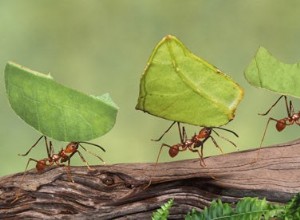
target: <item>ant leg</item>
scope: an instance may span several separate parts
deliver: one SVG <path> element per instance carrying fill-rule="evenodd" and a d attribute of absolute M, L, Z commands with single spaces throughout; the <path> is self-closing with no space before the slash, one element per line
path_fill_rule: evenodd
<path fill-rule="evenodd" d="M 31 158 L 29 158 L 24 172 L 20 181 L 20 184 L 21 186 L 24 180 L 25 175 L 27 171 L 27 169 L 29 165 L 30 161 L 34 161 L 34 162 L 38 163 L 38 160 Z M 16 193 L 16 198 L 10 203 L 12 204 L 18 200 L 20 195 L 21 189 L 20 187 L 19 189 Z"/>
<path fill-rule="evenodd" d="M 80 151 L 77 150 L 78 153 L 81 159 L 86 165 L 89 171 L 90 170 L 94 170 L 94 169 L 90 167 L 89 163 L 87 162 L 83 156 Z M 70 161 L 70 160 L 69 159 L 69 161 Z"/>
<path fill-rule="evenodd" d="M 155 164 L 153 173 L 154 172 L 155 172 L 157 167 L 158 161 L 161 154 L 162 148 L 165 147 L 171 148 L 173 146 L 168 145 L 163 143 L 160 148 Z M 148 183 L 144 188 L 145 189 L 149 187 L 151 185 L 152 181 L 152 174 L 150 174 L 150 179 Z M 175 122 L 171 125 L 173 126 L 173 125 Z"/>
<path fill-rule="evenodd" d="M 172 128 L 175 123 L 178 123 L 179 125 L 179 122 L 174 121 L 168 129 L 157 139 L 150 139 L 153 141 L 160 141 L 168 131 Z"/>
<path fill-rule="evenodd" d="M 182 145 L 184 142 L 186 142 L 187 138 L 187 134 L 186 133 L 185 128 L 186 127 L 182 126 L 182 136 L 180 136 Z"/>
<path fill-rule="evenodd" d="M 201 167 L 205 167 L 206 165 L 204 161 L 203 154 L 203 145 L 201 145 L 200 149 L 200 153 L 199 150 L 191 148 L 188 149 L 193 152 L 197 152 L 200 160 L 200 165 Z"/>
<path fill-rule="evenodd" d="M 285 99 L 287 111 L 289 113 L 287 102 L 287 97 L 285 95 L 281 95 L 273 105 L 264 113 L 260 113 L 258 114 L 263 116 L 267 115 L 271 110 L 271 108 L 272 110 L 274 106 L 275 108 L 276 104 L 280 101 L 280 99 L 284 97 Z"/>
<path fill-rule="evenodd" d="M 27 156 L 30 151 L 38 144 L 40 140 L 44 137 L 46 142 L 48 142 L 46 140 L 46 136 L 42 135 L 30 148 L 25 154 L 17 154 L 20 156 Z M 48 152 L 48 149 L 47 150 Z"/>
<path fill-rule="evenodd" d="M 66 168 L 66 172 L 68 176 L 68 179 L 72 182 L 74 183 L 74 181 L 71 174 L 70 163 L 70 156 L 69 156 L 65 159 L 66 160 L 62 162 L 64 162 L 68 161 L 68 165 L 66 167 L 65 164 L 60 163 L 59 161 L 55 161 L 55 163 L 56 165 L 62 167 L 60 166 L 64 166 Z M 52 165 L 54 163 L 53 161 Z"/>
<path fill-rule="evenodd" d="M 74 181 L 71 173 L 70 162 L 70 158 L 68 158 L 68 165 L 66 166 L 66 170 L 69 180 L 72 180 L 70 181 L 74 183 Z"/>
<path fill-rule="evenodd" d="M 93 152 L 92 152 L 88 150 L 80 144 L 79 144 L 85 151 L 91 154 L 99 159 L 105 164 L 105 161 L 99 156 Z M 77 151 L 79 152 L 78 149 Z"/>
<path fill-rule="evenodd" d="M 173 147 L 167 144 L 162 144 L 160 147 L 156 160 L 154 167 L 154 172 L 156 171 L 157 163 L 158 165 L 158 160 L 159 158 L 163 147 L 167 147 L 169 148 Z M 152 181 L 152 176 L 150 173 L 150 178 L 149 183 L 143 188 L 146 189 L 151 185 Z M 171 125 L 173 126 L 173 125 L 175 122 Z"/>
<path fill-rule="evenodd" d="M 214 133 L 219 137 L 225 140 L 230 143 L 236 148 L 238 148 L 235 143 L 223 136 L 219 135 L 219 133 L 217 133 L 217 132 L 213 130 Z"/>
<path fill-rule="evenodd" d="M 49 158 L 53 157 L 50 155 L 54 155 L 54 148 L 51 141 L 49 141 L 49 145 L 48 147 L 47 139 L 45 136 L 45 142 L 47 150 L 48 158 Z"/>
<path fill-rule="evenodd" d="M 288 117 L 292 117 L 292 116 L 294 113 L 294 108 L 291 100 L 290 99 L 289 106 L 289 110 L 287 106 L 287 109 Z M 286 101 L 286 107 L 287 105 L 287 99 Z"/>
<path fill-rule="evenodd" d="M 265 137 L 268 126 L 270 122 L 270 121 L 274 121 L 278 122 L 278 120 L 270 117 L 268 120 L 268 121 L 264 130 L 263 136 L 261 140 L 260 147 L 258 148 L 261 148 Z"/>
<path fill-rule="evenodd" d="M 200 158 L 200 166 L 206 166 L 203 156 L 203 150 L 204 146 L 202 143 L 200 150 L 201 148 L 201 152 L 199 153 L 198 151 Z"/>
<path fill-rule="evenodd" d="M 167 147 L 169 148 L 173 147 L 164 143 L 161 145 L 156 161 L 155 165 L 155 169 L 158 162 L 161 152 L 163 147 Z"/>
<path fill-rule="evenodd" d="M 278 122 L 278 120 L 270 117 L 268 120 L 265 128 L 264 131 L 260 144 L 259 149 L 257 152 L 257 154 L 256 158 L 253 163 L 257 162 L 258 158 L 259 158 L 259 154 L 262 147 L 263 142 L 265 137 L 268 126 L 270 122 L 270 121 L 274 121 Z"/>
<path fill-rule="evenodd" d="M 21 184 L 22 183 L 25 175 L 30 162 L 33 161 L 37 163 L 40 162 L 38 160 L 31 158 L 29 158 L 24 172 L 23 176 L 21 180 Z"/>
<path fill-rule="evenodd" d="M 215 146 L 216 147 L 220 150 L 222 154 L 224 154 L 223 150 L 221 148 L 217 143 L 215 139 L 211 136 L 210 137 L 213 142 Z"/>

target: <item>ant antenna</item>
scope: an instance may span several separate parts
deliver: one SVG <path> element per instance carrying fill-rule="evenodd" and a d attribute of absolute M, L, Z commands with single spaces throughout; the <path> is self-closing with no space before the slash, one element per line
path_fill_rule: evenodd
<path fill-rule="evenodd" d="M 219 133 L 215 132 L 217 131 L 212 130 L 216 135 L 230 143 L 236 148 L 238 148 L 236 144 L 232 141 L 223 136 L 219 135 Z M 230 130 L 228 131 L 231 132 L 235 134 L 236 133 Z M 223 154 L 222 150 L 221 151 Z"/>
<path fill-rule="evenodd" d="M 223 130 L 231 133 L 237 137 L 239 137 L 238 134 L 231 130 L 225 128 L 219 127 L 208 127 L 210 128 Z M 217 134 L 215 131 L 214 132 Z"/>
<path fill-rule="evenodd" d="M 99 148 L 104 152 L 106 152 L 106 150 L 102 147 L 99 145 L 89 142 L 79 141 L 81 142 L 77 142 L 80 144 L 81 143 L 92 145 L 95 146 Z M 81 144 L 80 146 L 82 147 Z"/>

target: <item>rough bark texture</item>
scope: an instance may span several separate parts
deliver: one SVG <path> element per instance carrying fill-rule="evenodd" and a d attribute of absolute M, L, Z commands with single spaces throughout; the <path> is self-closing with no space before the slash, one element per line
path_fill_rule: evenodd
<path fill-rule="evenodd" d="M 200 167 L 197 159 L 158 164 L 155 170 L 155 164 L 121 164 L 101 166 L 95 166 L 95 171 L 89 171 L 84 167 L 72 167 L 71 171 L 74 182 L 70 182 L 70 177 L 64 167 L 53 167 L 40 175 L 34 170 L 29 171 L 25 176 L 24 181 L 20 183 L 22 173 L 7 176 L 0 178 L 0 218 L 35 218 L 52 219 L 56 218 L 71 219 L 150 219 L 151 213 L 172 197 L 175 203 L 171 211 L 170 219 L 182 219 L 187 212 L 193 208 L 201 210 L 210 203 L 213 199 L 220 198 L 225 202 L 235 202 L 244 196 L 259 197 L 266 197 L 268 201 L 283 203 L 287 202 L 293 195 L 300 191 L 300 140 L 293 142 L 261 149 L 258 160 L 254 162 L 257 157 L 257 151 L 249 151 L 239 152 L 207 158 L 205 159 L 206 167 Z M 147 188 L 151 176 L 151 184 Z M 19 193 L 18 199 L 15 198 L 18 191 Z"/>

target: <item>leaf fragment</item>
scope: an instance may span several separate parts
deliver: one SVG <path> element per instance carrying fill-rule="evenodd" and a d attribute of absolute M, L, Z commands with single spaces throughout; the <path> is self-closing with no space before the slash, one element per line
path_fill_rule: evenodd
<path fill-rule="evenodd" d="M 151 55 L 141 79 L 140 84 L 140 92 L 136 109 L 144 111 L 155 116 L 170 120 L 202 126 L 220 126 L 225 124 L 234 118 L 234 113 L 243 96 L 243 89 L 228 76 L 215 67 L 204 60 L 191 53 L 175 36 L 168 35 L 159 42 Z"/>
<path fill-rule="evenodd" d="M 114 126 L 117 114 L 118 108 L 114 103 L 108 94 L 98 97 L 88 95 L 64 86 L 54 81 L 52 77 L 29 69 L 13 62 L 8 62 L 5 69 L 5 83 L 7 95 L 11 106 L 18 116 L 31 126 L 43 134 L 56 140 L 69 142 L 74 141 L 87 141 L 96 138 L 105 134 Z"/>
<path fill-rule="evenodd" d="M 246 69 L 244 74 L 246 79 L 251 85 L 269 90 L 278 93 L 282 95 L 288 95 L 300 98 L 300 63 L 290 64 L 283 63 L 278 60 L 269 52 L 264 47 L 260 47 L 257 52 L 255 56 L 252 60 L 249 65 Z"/>

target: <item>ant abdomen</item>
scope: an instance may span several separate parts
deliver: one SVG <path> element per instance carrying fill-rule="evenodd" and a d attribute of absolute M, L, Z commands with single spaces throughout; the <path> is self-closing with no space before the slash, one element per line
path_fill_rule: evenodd
<path fill-rule="evenodd" d="M 179 151 L 179 149 L 177 145 L 174 146 L 170 148 L 169 149 L 169 154 L 171 158 L 172 156 L 172 158 L 176 156 L 177 156 L 177 155 Z"/>
<path fill-rule="evenodd" d="M 39 173 L 43 171 L 47 165 L 45 160 L 41 160 L 37 162 L 36 165 L 36 169 Z"/>
<path fill-rule="evenodd" d="M 285 129 L 286 125 L 286 121 L 282 119 L 283 120 L 278 120 L 276 124 L 276 127 L 277 131 L 281 132 L 281 131 Z"/>

